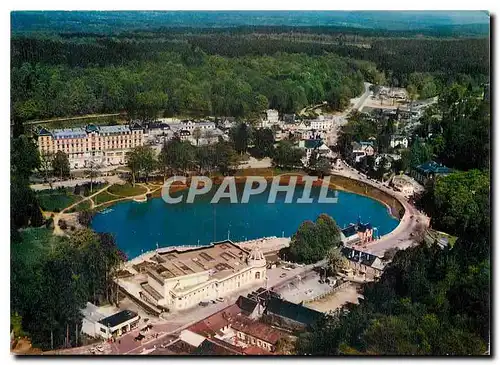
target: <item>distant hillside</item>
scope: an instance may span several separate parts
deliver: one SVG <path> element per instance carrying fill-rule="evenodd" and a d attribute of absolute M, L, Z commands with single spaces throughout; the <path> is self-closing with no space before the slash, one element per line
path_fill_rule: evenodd
<path fill-rule="evenodd" d="M 413 31 L 442 29 L 445 33 L 451 30 L 455 33 L 463 28 L 465 32 L 487 34 L 489 27 L 489 13 L 480 11 L 246 11 L 134 11 L 27 11 L 13 11 L 11 15 L 12 33 L 35 32 L 82 32 L 111 33 L 136 29 L 152 29 L 162 27 L 223 28 L 241 26 L 276 26 L 305 27 L 328 26 L 397 31 Z"/>

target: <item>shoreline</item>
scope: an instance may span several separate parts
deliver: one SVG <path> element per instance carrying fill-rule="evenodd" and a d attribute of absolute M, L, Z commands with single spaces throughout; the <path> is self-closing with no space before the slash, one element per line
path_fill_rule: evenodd
<path fill-rule="evenodd" d="M 337 174 L 331 174 L 329 189 L 338 190 L 359 195 L 364 196 L 377 201 L 385 206 L 388 210 L 389 215 L 400 221 L 404 215 L 404 207 L 397 197 L 391 195 L 375 186 L 369 184 L 365 182 L 347 177 Z M 114 201 L 104 203 L 95 209 L 96 213 L 102 210 L 109 208 L 118 203 L 130 200 L 136 202 L 146 202 L 152 199 L 161 197 L 161 193 L 162 187 L 152 192 L 150 196 L 141 201 L 137 201 L 134 197 L 124 197 Z M 290 177 L 297 176 L 297 185 L 304 185 L 300 177 L 308 175 L 292 172 L 294 173 L 286 173 L 279 175 L 280 179 L 280 183 L 288 183 Z M 170 187 L 170 192 L 176 192 L 188 189 L 191 179 L 187 178 L 186 184 L 175 184 Z M 246 180 L 246 176 L 234 176 L 237 184 L 243 184 Z M 220 184 L 224 177 L 217 176 L 213 178 L 214 185 Z M 323 179 L 313 183 L 313 187 L 321 186 Z M 262 176 L 269 182 L 276 176 Z M 401 215 L 401 209 L 403 212 Z"/>
<path fill-rule="evenodd" d="M 342 191 L 367 197 L 376 201 L 385 206 L 389 215 L 393 218 L 398 220 L 398 224 L 392 231 L 388 232 L 379 238 L 380 239 L 390 235 L 399 229 L 403 218 L 406 213 L 406 209 L 397 196 L 394 196 L 382 190 L 377 187 L 363 181 L 353 179 L 342 175 L 332 174 L 330 177 L 329 189 Z M 213 245 L 213 243 L 209 243 L 204 245 L 181 245 L 162 247 L 155 249 L 146 251 L 135 257 L 127 261 L 127 263 L 138 260 L 140 261 L 147 260 L 156 253 L 163 253 L 175 250 L 189 250 Z M 297 185 L 304 185 L 301 177 L 306 175 L 299 173 L 288 173 L 280 175 L 280 183 L 287 183 L 292 176 L 298 176 Z M 100 206 L 98 211 L 112 208 L 115 204 L 127 201 L 131 201 L 136 202 L 132 197 L 123 199 Z M 190 181 L 189 180 L 184 184 L 180 184 L 172 185 L 170 191 L 175 192 L 185 190 L 189 188 Z M 247 243 L 251 241 L 254 242 L 277 237 L 263 237 L 247 241 L 233 242 L 238 245 Z M 153 193 L 146 201 L 152 199 L 161 197 L 161 188 Z M 235 176 L 236 183 L 239 184 L 246 182 L 246 176 Z M 220 183 L 223 177 L 214 178 L 214 184 Z M 321 186 L 323 179 L 313 183 L 313 186 Z M 269 181 L 274 177 L 263 176 Z"/>

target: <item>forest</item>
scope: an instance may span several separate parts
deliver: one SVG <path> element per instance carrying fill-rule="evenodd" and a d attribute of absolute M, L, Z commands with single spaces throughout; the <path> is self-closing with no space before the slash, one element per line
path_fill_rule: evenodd
<path fill-rule="evenodd" d="M 328 33 L 328 27 L 320 27 L 314 32 L 314 28 L 299 28 L 260 27 L 256 28 L 228 28 L 209 32 L 203 29 L 164 29 L 118 33 L 112 37 L 96 33 L 28 34 L 14 35 L 11 41 L 11 106 L 13 119 L 29 120 L 96 113 L 127 112 L 132 119 L 142 110 L 149 109 L 158 115 L 187 117 L 224 116 L 252 119 L 268 107 L 277 109 L 282 113 L 293 113 L 308 105 L 327 100 L 334 110 L 344 105 L 346 99 L 359 95 L 362 90 L 362 81 L 397 86 L 407 86 L 415 83 L 414 79 L 426 80 L 426 84 L 420 83 L 420 92 L 425 85 L 432 84 L 427 93 L 432 96 L 455 81 L 470 81 L 476 84 L 486 82 L 489 74 L 489 41 L 485 38 L 393 38 L 372 37 L 355 33 Z"/>

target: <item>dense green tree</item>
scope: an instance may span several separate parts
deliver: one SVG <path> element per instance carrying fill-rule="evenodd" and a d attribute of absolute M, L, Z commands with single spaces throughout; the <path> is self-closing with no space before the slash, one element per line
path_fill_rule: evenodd
<path fill-rule="evenodd" d="M 272 157 L 274 150 L 274 134 L 272 130 L 268 128 L 261 128 L 254 131 L 253 135 L 254 145 L 254 150 L 252 151 L 253 155 L 258 158 L 267 157 Z"/>
<path fill-rule="evenodd" d="M 246 153 L 252 133 L 250 127 L 245 123 L 240 123 L 232 128 L 229 134 L 232 142 L 236 151 L 241 154 Z"/>
<path fill-rule="evenodd" d="M 293 236 L 289 248 L 281 252 L 281 255 L 286 255 L 286 258 L 300 263 L 304 263 L 308 264 L 317 262 L 325 258 L 329 250 L 339 246 L 341 242 L 340 235 L 340 230 L 334 220 L 329 216 L 325 214 L 321 214 L 314 222 L 310 221 L 306 221 L 301 224 L 297 231 Z"/>
<path fill-rule="evenodd" d="M 68 177 L 70 174 L 70 167 L 68 155 L 62 151 L 57 151 L 52 161 L 52 169 L 57 176 L 61 179 L 64 177 Z"/>
<path fill-rule="evenodd" d="M 143 175 L 147 181 L 149 176 L 157 167 L 155 154 L 153 150 L 150 146 L 138 146 L 131 151 L 127 153 L 127 164 L 131 171 L 132 177 L 132 183 L 134 186 L 138 175 Z"/>
<path fill-rule="evenodd" d="M 273 158 L 273 164 L 278 167 L 286 169 L 291 169 L 299 167 L 302 167 L 302 159 L 305 153 L 302 149 L 297 148 L 289 141 L 284 140 L 279 142 L 275 150 Z"/>

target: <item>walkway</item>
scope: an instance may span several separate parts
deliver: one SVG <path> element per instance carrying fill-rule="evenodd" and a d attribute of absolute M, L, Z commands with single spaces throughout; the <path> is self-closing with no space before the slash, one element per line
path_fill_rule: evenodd
<path fill-rule="evenodd" d="M 67 235 L 59 226 L 59 220 L 64 217 L 68 217 L 66 216 L 70 213 L 66 213 L 73 208 L 87 201 L 91 202 L 90 203 L 90 209 L 95 209 L 100 207 L 106 205 L 112 204 L 120 201 L 137 199 L 137 200 L 146 198 L 148 194 L 151 194 L 162 188 L 162 185 L 148 184 L 141 183 L 135 184 L 146 188 L 146 192 L 137 195 L 131 196 L 123 196 L 112 193 L 107 190 L 112 186 L 111 181 L 116 179 L 116 177 L 110 177 L 113 179 L 107 179 L 108 185 L 94 193 L 71 205 L 65 208 L 58 213 L 55 213 L 53 220 L 54 224 L 54 234 L 60 236 Z M 91 199 L 104 192 L 106 192 L 110 195 L 117 197 L 116 199 L 110 200 L 96 205 L 93 199 Z M 150 186 L 155 187 L 152 191 Z M 117 184 L 117 181 L 113 182 Z"/>

